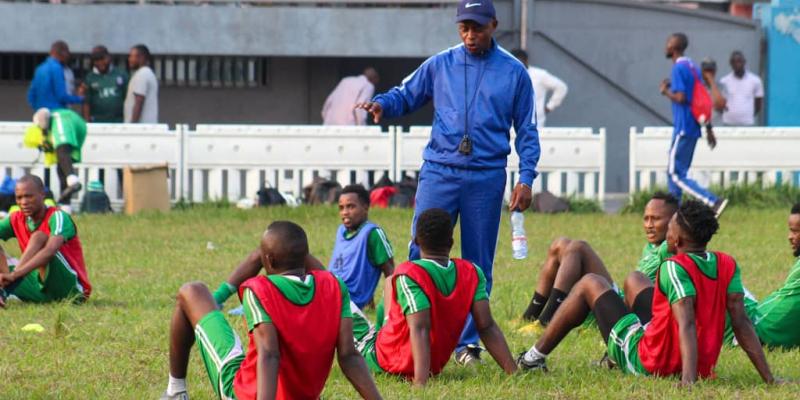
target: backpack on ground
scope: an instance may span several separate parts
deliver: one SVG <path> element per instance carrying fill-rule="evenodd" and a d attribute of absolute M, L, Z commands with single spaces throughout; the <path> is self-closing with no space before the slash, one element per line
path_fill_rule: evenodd
<path fill-rule="evenodd" d="M 305 203 L 314 205 L 315 204 L 334 204 L 338 202 L 339 195 L 341 194 L 342 188 L 338 182 L 319 177 L 315 177 L 311 184 L 303 188 Z"/>
<path fill-rule="evenodd" d="M 533 207 L 534 211 L 542 213 L 560 213 L 569 211 L 569 204 L 566 200 L 562 199 L 547 191 L 542 191 L 542 192 L 535 194 L 533 198 Z"/>
<path fill-rule="evenodd" d="M 284 205 L 287 203 L 285 198 L 283 196 L 277 189 L 269 187 L 264 187 L 257 192 L 258 198 L 258 206 L 262 207 L 278 205 Z"/>

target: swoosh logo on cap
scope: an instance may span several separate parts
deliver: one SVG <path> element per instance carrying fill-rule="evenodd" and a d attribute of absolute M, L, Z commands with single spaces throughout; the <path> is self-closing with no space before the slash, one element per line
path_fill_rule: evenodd
<path fill-rule="evenodd" d="M 482 5 L 481 3 L 467 3 L 465 6 L 465 8 L 470 8 Z"/>

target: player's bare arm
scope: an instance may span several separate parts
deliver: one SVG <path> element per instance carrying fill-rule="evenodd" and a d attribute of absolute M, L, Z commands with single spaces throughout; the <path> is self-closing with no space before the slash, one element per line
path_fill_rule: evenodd
<path fill-rule="evenodd" d="M 13 272 L 2 275 L 0 285 L 5 285 L 15 281 L 18 279 L 23 277 L 35 269 L 46 267 L 64 243 L 64 239 L 62 235 L 49 236 L 43 248 L 34 254 L 28 259 L 23 259 L 18 267 Z"/>
<path fill-rule="evenodd" d="M 271 323 L 260 323 L 253 330 L 254 344 L 258 353 L 257 362 L 257 400 L 274 400 L 276 396 L 280 357 L 278 334 L 276 330 Z"/>
<path fill-rule="evenodd" d="M 430 348 L 430 339 L 431 321 L 430 310 L 424 310 L 419 312 L 407 315 L 406 318 L 408 323 L 414 364 L 414 375 L 413 384 L 416 386 L 422 386 L 426 385 L 430 372 L 431 357 Z"/>
<path fill-rule="evenodd" d="M 753 365 L 756 369 L 763 380 L 767 383 L 775 383 L 775 379 L 772 374 L 759 340 L 751 322 L 745 312 L 742 293 L 732 293 L 727 295 L 727 310 L 731 320 L 731 324 L 737 341 L 742 349 L 747 355 Z"/>
<path fill-rule="evenodd" d="M 394 273 L 395 265 L 393 257 L 388 259 L 385 263 L 380 266 L 380 268 L 385 278 L 388 278 Z"/>
<path fill-rule="evenodd" d="M 677 321 L 680 341 L 680 349 L 682 365 L 681 385 L 687 386 L 693 384 L 697 379 L 697 362 L 698 358 L 697 349 L 697 336 L 694 307 L 694 296 L 683 298 L 672 304 L 671 309 L 674 316 Z"/>
<path fill-rule="evenodd" d="M 517 371 L 517 366 L 510 351 L 507 343 L 502 332 L 497 325 L 492 316 L 488 300 L 481 300 L 473 303 L 471 312 L 476 325 L 476 328 L 482 341 L 490 354 L 500 367 L 508 374 L 512 374 Z"/>
<path fill-rule="evenodd" d="M 353 386 L 364 399 L 372 400 L 381 398 L 375 383 L 361 354 L 356 350 L 353 337 L 352 327 L 353 323 L 351 318 L 343 318 L 340 325 L 339 334 L 337 341 L 337 361 L 343 373 Z"/>

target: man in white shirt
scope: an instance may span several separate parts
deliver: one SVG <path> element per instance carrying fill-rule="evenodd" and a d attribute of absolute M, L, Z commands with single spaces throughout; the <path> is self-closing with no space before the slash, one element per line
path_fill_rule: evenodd
<path fill-rule="evenodd" d="M 529 75 L 534 89 L 535 103 L 537 122 L 537 126 L 544 127 L 546 120 L 546 114 L 559 107 L 566 96 L 568 91 L 568 86 L 562 80 L 545 70 L 528 64 L 528 54 L 523 50 L 519 49 L 515 49 L 510 52 L 526 66 Z M 548 93 L 552 93 L 548 101 Z"/>
<path fill-rule="evenodd" d="M 745 69 L 746 60 L 742 53 L 738 50 L 731 53 L 730 64 L 733 71 L 719 80 L 725 94 L 726 102 L 726 108 L 723 112 L 722 117 L 722 121 L 725 125 L 740 126 L 747 126 L 755 124 L 755 115 L 759 113 L 762 107 L 764 92 L 762 80 L 756 75 Z"/>
<path fill-rule="evenodd" d="M 124 104 L 124 123 L 158 123 L 158 81 L 153 71 L 150 67 L 151 57 L 149 50 L 146 46 L 141 44 L 133 47 L 129 53 L 128 62 L 130 70 L 134 72 L 130 79 Z"/>
<path fill-rule="evenodd" d="M 362 126 L 366 125 L 367 111 L 360 109 L 355 109 L 356 104 L 367 102 L 371 100 L 375 90 L 375 86 L 379 80 L 379 76 L 376 70 L 371 67 L 367 67 L 360 76 L 352 76 L 343 78 L 327 98 L 323 106 L 322 113 L 323 125 L 357 125 Z"/>

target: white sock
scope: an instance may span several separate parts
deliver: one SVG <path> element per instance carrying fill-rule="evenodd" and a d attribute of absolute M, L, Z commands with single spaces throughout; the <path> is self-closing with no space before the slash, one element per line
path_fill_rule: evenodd
<path fill-rule="evenodd" d="M 537 361 L 535 360 L 541 359 L 545 359 L 547 355 L 542 353 L 536 349 L 535 345 L 534 345 L 527 351 L 523 357 L 525 361 L 530 362 Z"/>
<path fill-rule="evenodd" d="M 171 396 L 182 392 L 186 392 L 186 385 L 185 378 L 175 378 L 169 374 L 169 379 L 167 389 L 167 394 Z"/>
<path fill-rule="evenodd" d="M 80 181 L 77 175 L 73 174 L 72 174 L 68 176 L 67 177 L 66 179 L 68 187 L 69 186 L 71 186 L 80 182 Z"/>

